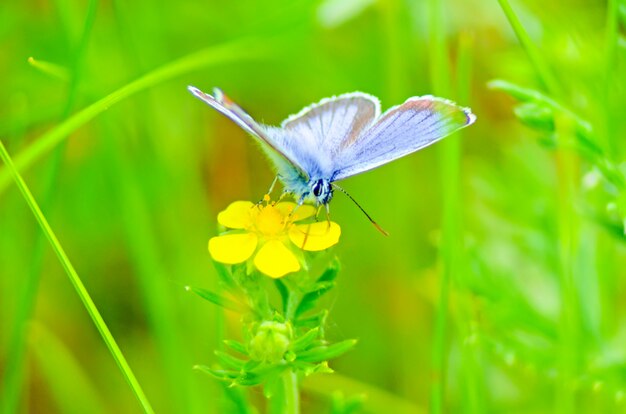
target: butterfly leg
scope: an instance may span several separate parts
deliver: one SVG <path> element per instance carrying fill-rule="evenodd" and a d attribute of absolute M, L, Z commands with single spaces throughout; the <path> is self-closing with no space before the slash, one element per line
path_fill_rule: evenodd
<path fill-rule="evenodd" d="M 289 216 L 290 219 L 298 209 L 303 205 L 306 198 L 306 195 L 302 195 L 304 196 L 301 196 L 296 205 L 291 211 L 288 216 Z M 282 193 L 285 194 L 287 193 Z"/>
<path fill-rule="evenodd" d="M 258 206 L 262 204 L 264 202 L 269 202 L 271 199 L 271 193 L 272 193 L 279 178 L 279 175 L 276 175 L 271 184 L 268 190 L 261 200 L 260 200 L 255 204 Z"/>
<path fill-rule="evenodd" d="M 279 175 L 276 175 L 273 180 L 270 186 L 270 187 L 267 192 L 268 195 L 271 195 L 279 178 Z"/>
<path fill-rule="evenodd" d="M 315 220 L 316 222 L 319 221 L 319 215 L 321 211 L 322 207 L 323 206 L 319 205 L 315 215 Z"/>
<path fill-rule="evenodd" d="M 327 231 L 330 231 L 331 224 L 330 213 L 330 208 L 328 203 L 326 204 L 325 205 L 326 210 L 327 226 Z"/>
<path fill-rule="evenodd" d="M 283 191 L 283 192 L 280 196 L 278 201 L 281 201 L 286 197 L 292 193 L 286 192 L 288 191 Z"/>

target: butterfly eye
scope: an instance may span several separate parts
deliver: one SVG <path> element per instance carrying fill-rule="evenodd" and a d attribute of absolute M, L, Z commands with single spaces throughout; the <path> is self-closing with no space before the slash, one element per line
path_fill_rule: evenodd
<path fill-rule="evenodd" d="M 318 197 L 321 195 L 323 186 L 322 181 L 323 180 L 319 180 L 313 185 L 312 190 L 314 196 Z"/>

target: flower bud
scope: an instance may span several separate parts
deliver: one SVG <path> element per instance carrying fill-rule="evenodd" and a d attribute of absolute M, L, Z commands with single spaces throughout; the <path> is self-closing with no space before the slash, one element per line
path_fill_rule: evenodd
<path fill-rule="evenodd" d="M 283 358 L 290 344 L 292 333 L 290 324 L 271 321 L 266 321 L 261 323 L 257 329 L 255 334 L 249 343 L 249 352 L 252 359 L 263 362 L 274 363 L 280 362 Z"/>

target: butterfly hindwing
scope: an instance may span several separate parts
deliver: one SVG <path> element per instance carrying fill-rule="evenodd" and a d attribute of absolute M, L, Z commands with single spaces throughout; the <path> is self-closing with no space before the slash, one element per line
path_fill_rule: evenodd
<path fill-rule="evenodd" d="M 372 169 L 414 152 L 431 144 L 474 122 L 475 117 L 470 110 L 459 106 L 450 101 L 430 96 L 410 98 L 401 105 L 391 108 L 386 112 L 337 156 L 335 162 L 335 170 L 331 178 L 334 182 Z"/>

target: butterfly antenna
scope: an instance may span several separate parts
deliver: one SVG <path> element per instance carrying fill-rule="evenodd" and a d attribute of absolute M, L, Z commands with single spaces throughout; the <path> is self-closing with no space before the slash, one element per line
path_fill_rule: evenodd
<path fill-rule="evenodd" d="M 381 233 L 386 236 L 389 236 L 389 233 L 382 228 L 379 224 L 375 222 L 372 218 L 355 199 L 345 190 L 341 187 L 336 184 L 332 183 L 330 184 L 335 188 L 339 190 L 346 195 L 349 199 L 353 201 L 356 206 L 360 209 L 369 220 L 376 228 Z"/>

